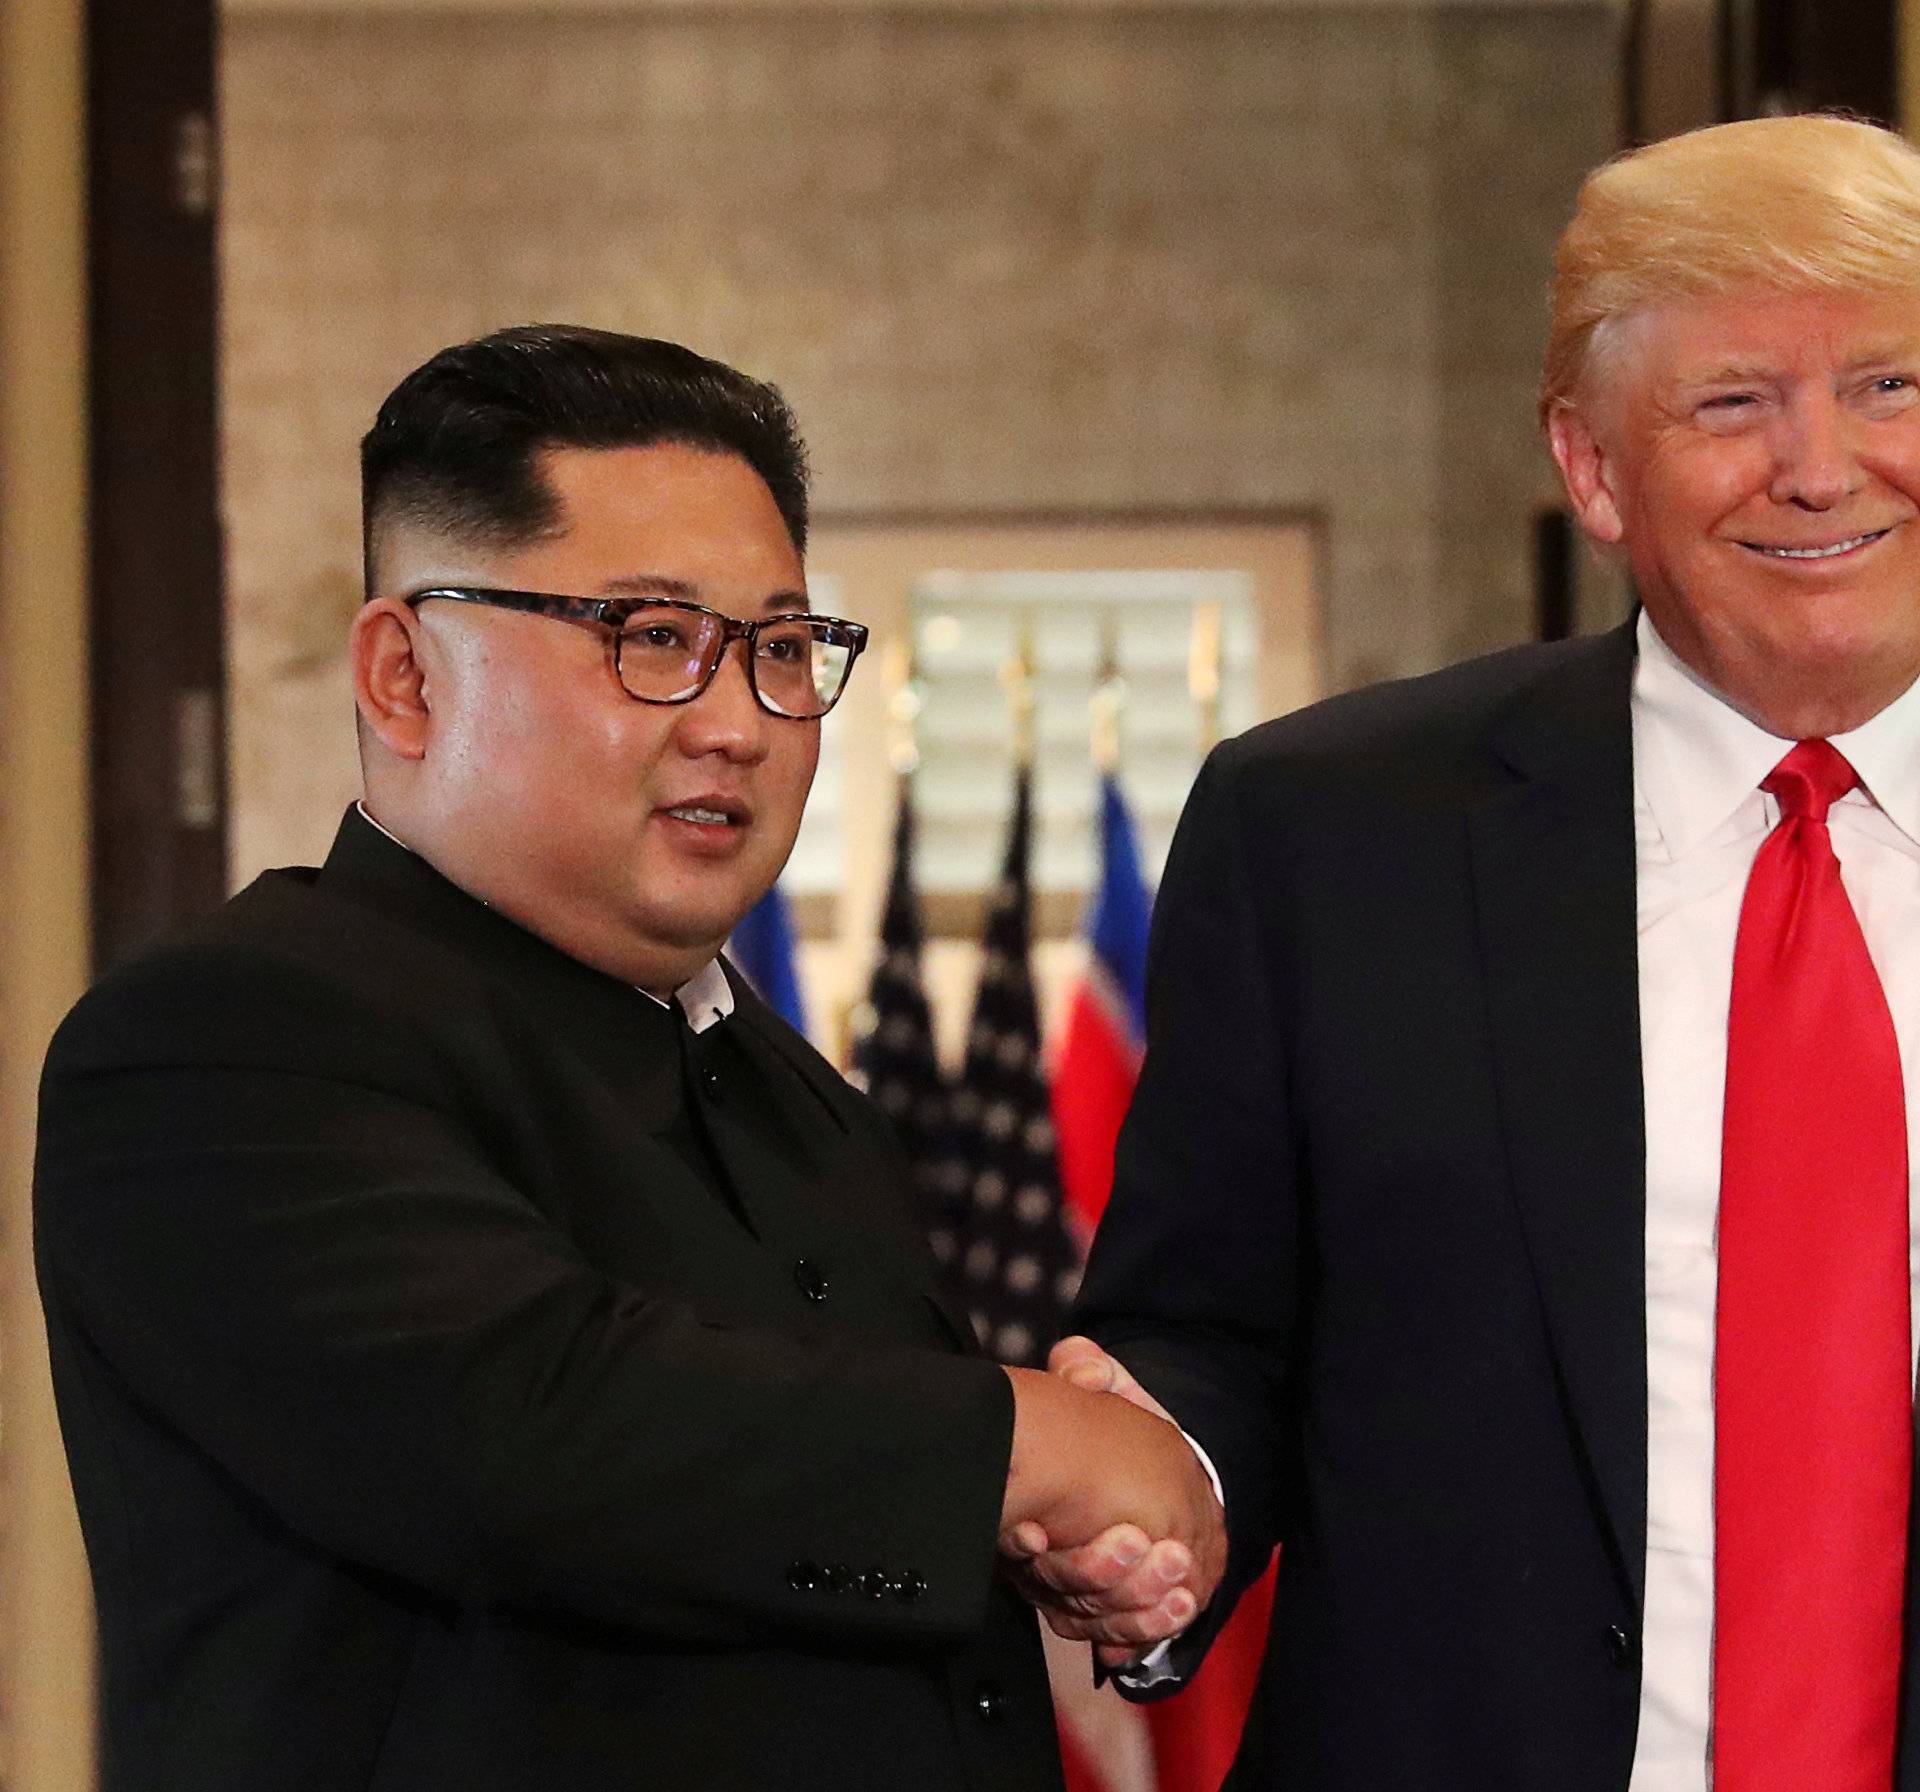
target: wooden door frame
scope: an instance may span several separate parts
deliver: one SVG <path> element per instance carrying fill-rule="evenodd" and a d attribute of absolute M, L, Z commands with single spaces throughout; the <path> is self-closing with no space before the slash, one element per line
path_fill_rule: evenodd
<path fill-rule="evenodd" d="M 5 1792 L 87 1792 L 93 1783 L 93 1638 L 88 1578 L 53 1411 L 45 1335 L 34 1285 L 29 1207 L 35 1092 L 46 1039 L 87 978 L 89 921 L 87 848 L 88 660 L 85 413 L 84 0 L 9 0 L 0 7 L 0 764 L 0 894 L 8 918 L 0 933 L 0 1429 L 0 1767 Z"/>
<path fill-rule="evenodd" d="M 92 797 L 93 940 L 96 968 L 105 968 L 159 933 L 219 904 L 227 883 L 223 547 L 218 498 L 216 0 L 88 0 L 90 507 L 93 732 Z"/>

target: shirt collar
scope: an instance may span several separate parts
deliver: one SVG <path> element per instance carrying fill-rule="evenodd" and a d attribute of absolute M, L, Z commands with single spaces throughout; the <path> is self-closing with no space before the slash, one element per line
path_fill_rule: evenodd
<path fill-rule="evenodd" d="M 1642 609 L 1637 626 L 1637 656 L 1632 688 L 1632 723 L 1635 781 L 1672 859 L 1679 859 L 1709 840 L 1757 793 L 1759 785 L 1792 744 L 1768 733 L 1720 697 L 1671 651 Z"/>
<path fill-rule="evenodd" d="M 673 998 L 685 1013 L 690 1030 L 697 1035 L 733 1013 L 735 1004 L 732 988 L 717 957 L 710 961 L 673 992 Z M 409 852 L 413 850 L 369 812 L 362 800 L 354 805 L 362 818 L 394 844 Z M 669 1005 L 649 991 L 639 990 L 641 994 L 663 1008 Z"/>
<path fill-rule="evenodd" d="M 1907 839 L 1920 846 L 1920 742 L 1920 683 L 1915 684 L 1857 729 L 1832 737 L 1832 744 L 1849 760 L 1874 802 Z"/>
<path fill-rule="evenodd" d="M 1637 657 L 1632 690 L 1632 723 L 1636 788 L 1645 801 L 1670 855 L 1677 859 L 1705 843 L 1737 814 L 1793 743 L 1762 729 L 1707 685 L 1671 651 L 1643 609 L 1637 623 Z M 1920 685 L 1916 685 L 1856 730 L 1832 737 L 1832 744 L 1848 758 L 1874 802 L 1900 830 L 1920 845 L 1920 780 L 1913 771 L 1920 754 Z"/>
<path fill-rule="evenodd" d="M 720 962 L 716 957 L 674 991 L 674 999 L 685 1013 L 690 1030 L 697 1035 L 731 1015 L 735 1006 L 734 993 Z"/>

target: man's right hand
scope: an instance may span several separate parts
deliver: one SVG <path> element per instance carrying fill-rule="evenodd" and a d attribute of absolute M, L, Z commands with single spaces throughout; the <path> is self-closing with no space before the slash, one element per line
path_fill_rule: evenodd
<path fill-rule="evenodd" d="M 1017 1582 L 1059 1635 L 1095 1642 L 1102 1662 L 1115 1667 L 1184 1628 L 1212 1596 L 1224 1568 L 1226 1544 L 1221 1507 L 1192 1447 L 1153 1400 L 1099 1347 L 1082 1338 L 1056 1346 L 1050 1375 L 1009 1368 L 1016 1399 L 1015 1437 L 1002 1518 L 1002 1548 Z"/>

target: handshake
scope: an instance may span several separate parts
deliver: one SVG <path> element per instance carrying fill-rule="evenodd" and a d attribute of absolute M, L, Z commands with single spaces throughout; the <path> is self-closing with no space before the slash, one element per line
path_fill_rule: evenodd
<path fill-rule="evenodd" d="M 1013 1581 L 1061 1637 L 1090 1641 L 1103 1667 L 1119 1668 L 1185 1628 L 1212 1597 L 1225 1568 L 1226 1540 L 1223 1510 L 1200 1459 L 1167 1414 L 1116 1360 L 1089 1339 L 1073 1336 L 1054 1347 L 1047 1372 L 1007 1368 L 1015 1393 L 1015 1429 L 1001 1522 L 1000 1551 Z"/>

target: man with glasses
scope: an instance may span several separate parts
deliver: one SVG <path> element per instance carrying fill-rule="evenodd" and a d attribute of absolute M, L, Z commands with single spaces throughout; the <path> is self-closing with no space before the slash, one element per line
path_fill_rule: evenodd
<path fill-rule="evenodd" d="M 522 328 L 443 352 L 390 395 L 363 447 L 368 597 L 350 632 L 365 786 L 323 867 L 268 873 L 209 922 L 103 982 L 70 1017 L 48 1059 L 36 1215 L 57 1390 L 99 1597 L 106 1792 L 440 1792 L 1058 1787 L 1059 1772 L 1035 1620 L 995 1575 L 995 1539 L 1027 1523 L 1138 1559 L 1144 1610 L 1175 1621 L 1222 1553 L 1216 1502 L 1179 1434 L 1123 1401 L 985 1362 L 938 1300 L 894 1146 L 868 1105 L 726 970 L 719 949 L 789 855 L 817 758 L 820 721 L 842 693 L 867 631 L 807 609 L 805 463 L 789 412 L 773 390 L 673 345 L 576 329 Z"/>

